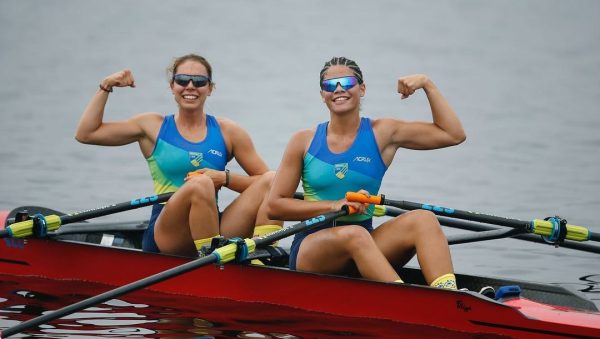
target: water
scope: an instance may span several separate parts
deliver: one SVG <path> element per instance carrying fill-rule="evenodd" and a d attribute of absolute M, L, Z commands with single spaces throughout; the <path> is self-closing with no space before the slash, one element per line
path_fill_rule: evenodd
<path fill-rule="evenodd" d="M 363 105 L 364 114 L 376 118 L 390 116 L 408 120 L 430 120 L 423 92 L 401 102 L 395 88 L 397 77 L 414 73 L 428 73 L 461 117 L 468 139 L 460 146 L 427 152 L 400 150 L 382 185 L 390 198 L 428 203 L 527 220 L 556 215 L 600 233 L 596 210 L 600 202 L 600 135 L 596 132 L 600 126 L 600 26 L 597 22 L 600 3 L 593 1 L 418 1 L 327 1 L 280 2 L 268 1 L 182 1 L 167 3 L 160 1 L 95 2 L 87 1 L 34 2 L 1 0 L 0 5 L 0 164 L 0 210 L 23 205 L 40 205 L 67 212 L 92 208 L 151 194 L 152 186 L 146 165 L 136 145 L 115 148 L 81 145 L 72 138 L 81 113 L 102 78 L 125 67 L 133 70 L 137 85 L 136 89 L 116 89 L 110 98 L 105 119 L 125 119 L 136 113 L 148 111 L 171 112 L 175 109 L 164 72 L 173 57 L 193 52 L 204 55 L 212 62 L 217 89 L 208 101 L 209 112 L 235 120 L 250 132 L 256 147 L 271 168 L 276 169 L 292 132 L 316 125 L 329 117 L 319 97 L 317 78 L 324 61 L 342 54 L 356 60 L 363 70 L 368 90 Z M 579 284 L 579 277 L 600 273 L 598 255 L 513 240 L 498 240 L 451 247 L 456 271 L 556 283 Z M 147 209 L 104 218 L 109 221 L 147 218 Z M 222 204 L 230 202 L 236 195 L 223 191 Z M 600 301 L 598 293 L 587 296 Z M 233 163 L 232 172 L 242 171 Z"/>

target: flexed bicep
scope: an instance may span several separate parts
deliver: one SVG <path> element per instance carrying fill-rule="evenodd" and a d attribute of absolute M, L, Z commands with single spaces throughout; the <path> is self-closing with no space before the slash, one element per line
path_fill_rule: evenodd
<path fill-rule="evenodd" d="M 99 87 L 82 113 L 75 135 L 76 140 L 83 143 L 90 144 L 116 146 L 128 144 L 140 140 L 143 136 L 145 132 L 143 127 L 145 116 L 139 115 L 127 120 L 108 122 L 104 122 L 104 112 L 107 100 L 114 87 L 135 87 L 135 82 L 132 74 L 130 70 L 126 69 L 109 75 L 100 82 Z"/>
<path fill-rule="evenodd" d="M 100 123 L 88 122 L 83 117 L 76 132 L 76 138 L 80 143 L 109 146 L 119 146 L 128 144 L 139 141 L 146 135 L 144 126 L 147 120 L 153 119 L 145 113 L 126 120 L 107 122 L 100 121 Z"/>

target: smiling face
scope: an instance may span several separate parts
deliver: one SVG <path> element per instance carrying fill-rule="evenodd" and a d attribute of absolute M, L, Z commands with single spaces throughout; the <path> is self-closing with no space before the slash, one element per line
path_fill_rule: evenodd
<path fill-rule="evenodd" d="M 194 87 L 193 82 L 189 81 L 185 87 L 171 80 L 170 86 L 175 99 L 181 110 L 202 110 L 207 97 L 212 93 L 212 81 L 202 87 Z M 173 74 L 200 75 L 205 76 L 210 78 L 210 74 L 204 64 L 194 60 L 186 60 L 177 66 Z"/>
<path fill-rule="evenodd" d="M 359 113 L 361 97 L 365 95 L 366 86 L 364 84 L 358 84 L 347 90 L 344 90 L 339 84 L 333 92 L 321 90 L 321 95 L 324 101 L 331 113 L 336 114 Z M 328 68 L 324 75 L 324 80 L 344 77 L 349 76 L 354 76 L 353 72 L 349 67 L 340 65 L 335 65 Z"/>

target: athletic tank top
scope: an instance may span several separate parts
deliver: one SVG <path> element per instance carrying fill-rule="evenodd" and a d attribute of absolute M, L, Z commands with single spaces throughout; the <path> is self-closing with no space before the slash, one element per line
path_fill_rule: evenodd
<path fill-rule="evenodd" d="M 184 179 L 189 172 L 204 168 L 208 168 L 223 171 L 228 161 L 227 148 L 221 130 L 215 117 L 207 114 L 206 117 L 207 131 L 205 139 L 197 143 L 186 140 L 178 131 L 175 122 L 174 115 L 166 116 L 161 126 L 154 149 L 150 157 L 146 159 L 148 164 L 153 181 L 155 194 L 173 192 L 183 185 Z"/>
<path fill-rule="evenodd" d="M 330 151 L 327 144 L 327 132 L 328 122 L 319 124 L 303 161 L 303 169 L 302 178 L 304 193 L 304 199 L 308 201 L 331 200 L 338 200 L 344 198 L 346 192 L 363 189 L 374 195 L 378 193 L 383 176 L 387 169 L 380 154 L 372 128 L 370 119 L 363 117 L 360 122 L 358 134 L 349 149 L 342 153 L 336 154 Z M 372 217 L 374 206 L 370 206 L 366 214 L 348 216 L 336 219 L 340 221 L 363 221 Z"/>

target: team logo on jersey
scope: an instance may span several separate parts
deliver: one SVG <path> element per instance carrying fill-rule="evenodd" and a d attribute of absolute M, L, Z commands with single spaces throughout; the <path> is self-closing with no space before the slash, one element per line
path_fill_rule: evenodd
<path fill-rule="evenodd" d="M 200 152 L 189 152 L 189 159 L 191 164 L 196 167 L 199 167 L 203 159 L 203 154 Z"/>
<path fill-rule="evenodd" d="M 335 164 L 334 166 L 334 170 L 335 176 L 339 179 L 343 179 L 345 176 L 348 170 L 348 163 L 342 163 L 338 164 Z"/>

